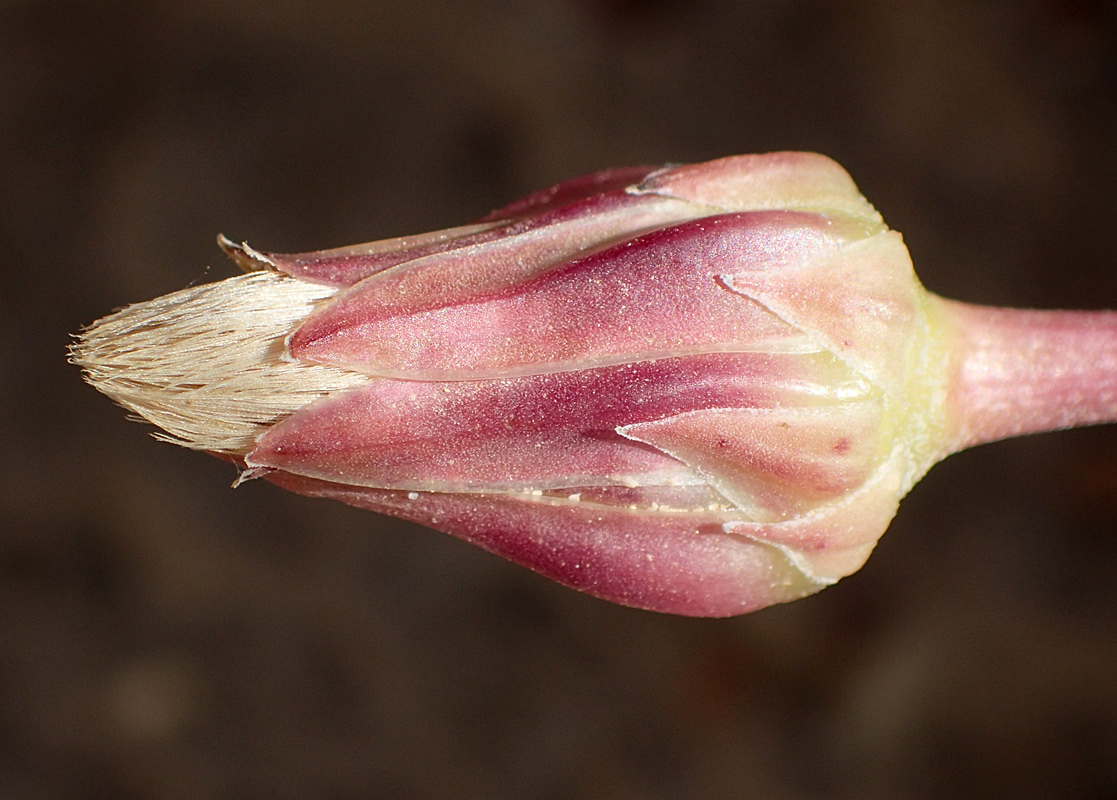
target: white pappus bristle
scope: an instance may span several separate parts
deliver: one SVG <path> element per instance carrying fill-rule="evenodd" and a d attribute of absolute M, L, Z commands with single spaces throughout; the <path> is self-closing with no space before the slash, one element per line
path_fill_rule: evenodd
<path fill-rule="evenodd" d="M 316 304 L 335 295 L 337 288 L 305 283 L 271 271 L 259 271 L 188 289 L 127 307 L 94 323 L 80 335 L 71 349 L 72 360 L 83 368 L 86 381 L 120 404 L 163 430 L 157 437 L 189 448 L 234 455 L 245 455 L 265 428 L 326 394 L 367 383 L 369 377 L 329 366 L 295 362 L 285 359 L 285 339 L 310 314 Z"/>

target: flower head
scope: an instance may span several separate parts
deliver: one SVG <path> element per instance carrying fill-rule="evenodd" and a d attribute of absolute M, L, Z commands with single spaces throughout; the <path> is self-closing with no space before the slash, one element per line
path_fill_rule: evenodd
<path fill-rule="evenodd" d="M 838 164 L 815 154 L 776 153 L 678 167 L 611 170 L 560 184 L 505 207 L 466 227 L 296 256 L 265 253 L 221 239 L 222 246 L 249 274 L 126 308 L 89 328 L 74 351 L 96 388 L 158 425 L 170 441 L 231 457 L 243 466 L 242 478 L 262 477 L 302 494 L 333 498 L 442 529 L 592 594 L 643 608 L 698 615 L 731 615 L 808 594 L 860 568 L 892 517 L 901 498 L 932 464 L 961 442 L 959 347 L 965 314 L 921 289 L 900 236 L 888 229 Z"/>

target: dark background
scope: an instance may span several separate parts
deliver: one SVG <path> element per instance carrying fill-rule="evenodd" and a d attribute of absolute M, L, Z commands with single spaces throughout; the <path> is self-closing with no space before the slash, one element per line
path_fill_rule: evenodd
<path fill-rule="evenodd" d="M 948 459 L 915 489 L 864 571 L 811 599 L 730 620 L 691 620 L 626 609 L 574 593 L 444 535 L 254 482 L 231 492 L 232 467 L 152 440 L 65 363 L 68 333 L 121 305 L 234 273 L 212 242 L 217 231 L 273 251 L 310 250 L 458 224 L 545 184 L 604 166 L 694 160 L 773 149 L 818 149 L 840 160 L 908 243 L 923 281 L 935 292 L 973 301 L 1028 306 L 1117 307 L 1117 3 L 1085 0 L 862 0 L 842 4 L 803 0 L 406 0 L 201 0 L 113 2 L 0 1 L 0 798 L 1106 798 L 1117 794 L 1117 429 L 1097 428 L 990 445 Z"/>

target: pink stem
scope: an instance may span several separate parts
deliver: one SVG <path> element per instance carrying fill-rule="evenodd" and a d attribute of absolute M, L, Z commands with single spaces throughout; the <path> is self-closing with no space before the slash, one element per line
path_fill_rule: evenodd
<path fill-rule="evenodd" d="M 1117 421 L 1117 311 L 1040 311 L 986 307 L 941 300 L 941 311 L 953 324 L 956 340 L 956 360 L 950 405 L 955 415 L 949 451 L 1013 436 L 1092 424 Z"/>

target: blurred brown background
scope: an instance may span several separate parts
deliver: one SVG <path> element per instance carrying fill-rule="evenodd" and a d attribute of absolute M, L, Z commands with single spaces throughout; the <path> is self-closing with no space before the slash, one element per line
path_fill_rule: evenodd
<path fill-rule="evenodd" d="M 693 160 L 771 149 L 816 149 L 839 159 L 908 242 L 924 282 L 939 293 L 979 302 L 1032 306 L 1117 307 L 1117 3 L 1098 0 L 858 0 L 655 0 L 205 0 L 106 2 L 3 0 L 0 16 L 0 798 L 1113 798 L 1117 789 L 1117 428 L 1097 428 L 991 445 L 948 459 L 915 489 L 864 571 L 816 597 L 735 620 L 686 620 L 616 607 L 560 587 L 438 533 L 253 483 L 231 492 L 231 466 L 157 442 L 83 382 L 64 358 L 69 334 L 114 307 L 234 273 L 212 242 L 217 231 L 271 250 L 308 250 L 460 224 L 528 191 L 601 166 Z"/>

